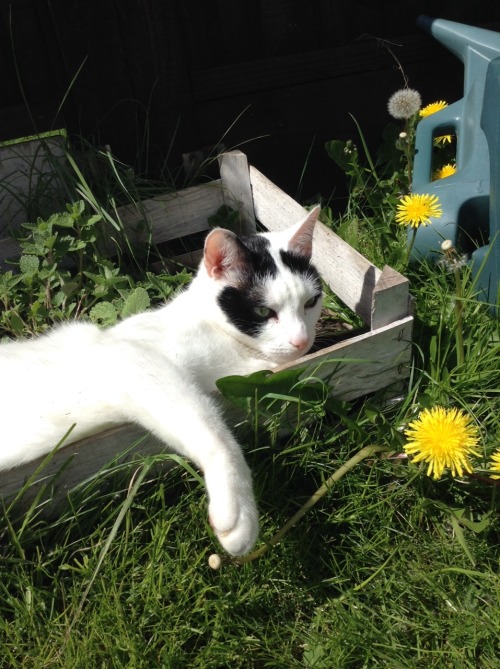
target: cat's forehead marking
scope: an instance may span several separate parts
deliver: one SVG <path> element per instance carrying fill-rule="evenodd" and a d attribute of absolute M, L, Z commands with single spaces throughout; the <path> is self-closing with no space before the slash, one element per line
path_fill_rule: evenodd
<path fill-rule="evenodd" d="M 247 249 L 251 252 L 249 260 L 254 277 L 262 278 L 263 277 L 275 277 L 278 272 L 276 262 L 270 251 L 270 240 L 263 236 L 259 234 L 240 238 Z"/>

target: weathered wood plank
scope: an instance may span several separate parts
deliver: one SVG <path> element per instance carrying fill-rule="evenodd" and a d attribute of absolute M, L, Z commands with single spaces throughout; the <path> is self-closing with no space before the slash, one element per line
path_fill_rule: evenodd
<path fill-rule="evenodd" d="M 224 203 L 221 181 L 217 180 L 212 182 L 139 202 L 134 206 L 126 206 L 118 208 L 118 213 L 125 230 L 131 237 L 131 241 L 144 242 L 151 238 L 158 244 L 167 241 L 203 231 L 208 229 L 208 217 L 214 214 Z"/>
<path fill-rule="evenodd" d="M 306 366 L 305 374 L 319 377 L 327 381 L 332 389 L 332 396 L 347 401 L 362 397 L 408 377 L 411 358 L 411 342 L 413 318 L 408 317 L 376 330 L 352 338 L 304 357 L 291 364 L 280 367 L 276 371 L 284 369 L 295 369 Z"/>
<path fill-rule="evenodd" d="M 371 322 L 371 330 L 377 329 L 410 315 L 411 310 L 409 290 L 409 281 L 402 275 L 388 266 L 385 266 L 374 288 L 373 292 Z"/>
<path fill-rule="evenodd" d="M 62 498 L 79 484 L 112 465 L 129 461 L 137 455 L 149 455 L 165 452 L 167 448 L 139 426 L 127 424 L 98 434 L 60 448 L 49 457 L 45 456 L 0 474 L 0 496 L 5 502 L 11 500 L 26 486 L 17 508 L 27 508 L 43 486 L 48 486 L 49 490 L 48 498 L 56 502 Z"/>
<path fill-rule="evenodd" d="M 255 215 L 248 163 L 246 155 L 236 150 L 231 152 L 226 152 L 219 157 L 219 162 L 224 201 L 226 204 L 239 212 L 240 216 L 241 225 L 239 230 L 235 231 L 240 234 L 250 234 L 255 233 L 256 229 Z"/>

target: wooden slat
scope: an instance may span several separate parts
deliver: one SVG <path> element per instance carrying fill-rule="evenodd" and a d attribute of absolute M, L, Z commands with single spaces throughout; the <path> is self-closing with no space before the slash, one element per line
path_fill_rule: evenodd
<path fill-rule="evenodd" d="M 402 275 L 388 266 L 385 266 L 373 290 L 372 302 L 371 329 L 375 330 L 410 315 L 411 310 L 409 290 L 409 281 Z"/>
<path fill-rule="evenodd" d="M 126 232 L 131 234 L 133 239 L 139 241 L 147 241 L 151 236 L 157 244 L 198 232 L 202 232 L 208 228 L 207 218 L 214 214 L 224 203 L 221 181 L 217 180 L 209 183 L 140 202 L 135 206 L 119 207 L 118 213 Z"/>
<path fill-rule="evenodd" d="M 127 424 L 87 438 L 60 448 L 44 465 L 44 456 L 26 464 L 0 474 L 0 497 L 6 500 L 12 500 L 18 492 L 29 482 L 17 507 L 18 509 L 27 508 L 42 486 L 49 486 L 50 493 L 48 497 L 57 502 L 80 483 L 104 470 L 109 466 L 128 461 L 138 455 L 144 456 L 160 453 L 167 449 L 141 427 Z"/>
<path fill-rule="evenodd" d="M 276 370 L 297 368 L 307 366 L 303 376 L 311 375 L 319 377 L 327 381 L 332 389 L 332 396 L 346 401 L 358 398 L 384 388 L 391 384 L 408 377 L 411 358 L 411 342 L 413 318 L 409 317 L 373 331 L 360 335 L 299 359 L 292 364 L 281 367 Z"/>
<path fill-rule="evenodd" d="M 252 189 L 249 171 L 249 167 L 246 155 L 236 150 L 231 152 L 227 152 L 221 155 L 219 161 L 224 200 L 226 204 L 239 212 L 241 225 L 239 230 L 234 230 L 239 234 L 250 234 L 255 233 L 256 229 L 255 214 L 253 202 Z"/>

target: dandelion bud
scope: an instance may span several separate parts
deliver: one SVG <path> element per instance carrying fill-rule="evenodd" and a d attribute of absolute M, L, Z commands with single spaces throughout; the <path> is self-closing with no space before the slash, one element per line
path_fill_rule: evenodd
<path fill-rule="evenodd" d="M 222 565 L 222 559 L 220 555 L 216 554 L 211 554 L 208 559 L 208 563 L 210 567 L 214 570 L 219 570 Z"/>

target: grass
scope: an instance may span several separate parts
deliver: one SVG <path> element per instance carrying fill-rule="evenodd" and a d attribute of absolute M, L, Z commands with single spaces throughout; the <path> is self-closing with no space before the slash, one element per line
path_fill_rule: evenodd
<path fill-rule="evenodd" d="M 484 304 L 476 302 L 468 270 L 462 272 L 464 362 L 457 356 L 455 283 L 445 269 L 424 264 L 406 269 L 416 301 L 414 365 L 407 390 L 388 403 L 383 393 L 352 403 L 301 401 L 299 423 L 285 432 L 280 401 L 252 406 L 239 434 L 253 472 L 262 523 L 262 540 L 271 537 L 340 466 L 365 446 L 384 446 L 393 456 L 401 453 L 404 441 L 402 430 L 421 408 L 439 403 L 458 406 L 472 415 L 482 434 L 476 474 L 455 481 L 448 475 L 435 482 L 405 458 L 377 455 L 362 462 L 342 478 L 279 543 L 258 559 L 243 565 L 227 564 L 215 572 L 207 565 L 208 556 L 219 549 L 207 523 L 205 491 L 200 477 L 181 464 L 159 474 L 154 469 L 159 458 L 138 459 L 127 467 L 115 467 L 76 489 L 56 516 L 46 517 L 33 507 L 24 519 L 13 509 L 4 510 L 0 523 L 0 668 L 91 667 L 150 669 L 154 667 L 355 669 L 377 667 L 392 669 L 492 669 L 498 666 L 500 617 L 498 489 L 486 471 L 489 456 L 498 445 L 500 427 L 498 395 L 500 384 L 498 324 Z M 392 230 L 383 243 L 374 238 L 372 224 L 357 209 L 355 218 L 327 222 L 353 235 L 354 219 L 358 246 L 372 259 L 385 255 L 404 262 L 406 238 Z M 387 213 L 382 232 L 391 224 Z"/>

